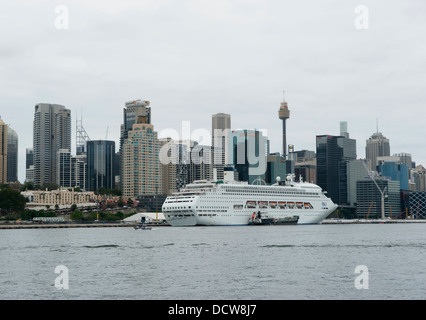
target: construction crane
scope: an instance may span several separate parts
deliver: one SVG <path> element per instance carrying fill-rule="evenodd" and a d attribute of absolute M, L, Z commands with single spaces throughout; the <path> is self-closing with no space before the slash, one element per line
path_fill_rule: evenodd
<path fill-rule="evenodd" d="M 383 190 L 381 190 L 376 181 L 372 176 L 370 171 L 368 169 L 364 161 L 362 161 L 363 165 L 367 172 L 369 177 L 370 177 L 376 186 L 381 195 L 381 219 L 385 219 L 385 212 L 384 199 L 387 197 L 389 196 L 385 195 L 387 188 L 386 186 Z"/>

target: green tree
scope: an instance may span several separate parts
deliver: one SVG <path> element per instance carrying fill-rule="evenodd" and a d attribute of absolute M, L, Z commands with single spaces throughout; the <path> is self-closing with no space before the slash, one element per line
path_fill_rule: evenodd
<path fill-rule="evenodd" d="M 70 214 L 70 219 L 74 221 L 84 220 L 83 219 L 83 212 L 82 212 L 78 210 L 75 211 Z"/>
<path fill-rule="evenodd" d="M 19 191 L 13 190 L 9 188 L 4 188 L 0 190 L 0 210 L 4 213 L 17 212 L 24 211 L 26 203 L 26 199 Z"/>

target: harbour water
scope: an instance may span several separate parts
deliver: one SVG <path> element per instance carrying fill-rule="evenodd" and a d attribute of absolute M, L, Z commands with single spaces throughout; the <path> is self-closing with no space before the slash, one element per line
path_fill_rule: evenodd
<path fill-rule="evenodd" d="M 0 299 L 51 300 L 70 299 L 182 300 L 202 299 L 229 300 L 356 299 L 423 299 L 426 295 L 426 224 L 408 224 L 370 225 L 349 225 L 259 226 L 219 227 L 155 227 L 151 230 L 135 230 L 131 228 L 80 228 L 56 229 L 0 230 Z M 54 271 L 59 266 L 66 267 L 68 288 L 58 288 L 57 278 L 65 274 Z M 363 276 L 363 288 L 356 287 L 359 276 Z M 354 272 L 358 266 L 364 266 L 363 272 Z"/>

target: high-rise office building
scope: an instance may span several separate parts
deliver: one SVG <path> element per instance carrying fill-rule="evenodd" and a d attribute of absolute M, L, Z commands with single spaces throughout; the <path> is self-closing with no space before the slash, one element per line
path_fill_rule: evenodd
<path fill-rule="evenodd" d="M 8 153 L 7 154 L 7 181 L 10 182 L 17 182 L 18 180 L 18 135 L 10 126 L 8 127 L 7 138 L 8 147 L 7 149 Z"/>
<path fill-rule="evenodd" d="M 356 194 L 357 181 L 364 180 L 368 175 L 368 171 L 366 170 L 366 166 L 368 169 L 368 160 L 362 159 L 353 159 L 347 161 L 342 164 L 342 167 L 346 169 L 346 184 L 347 182 L 346 192 L 342 192 L 340 196 L 340 201 L 347 204 L 352 207 L 355 207 L 357 202 L 357 192 Z"/>
<path fill-rule="evenodd" d="M 369 169 L 375 171 L 377 164 L 377 158 L 384 156 L 390 156 L 390 147 L 389 140 L 380 132 L 375 132 L 366 142 L 366 159 L 369 160 L 370 165 Z"/>
<path fill-rule="evenodd" d="M 269 154 L 266 156 L 266 160 L 267 168 L 265 175 L 265 182 L 269 184 L 272 184 L 276 182 L 277 177 L 280 177 L 280 179 L 284 180 L 286 176 L 286 161 L 284 157 L 278 152 L 277 153 Z"/>
<path fill-rule="evenodd" d="M 231 115 L 223 113 L 217 113 L 212 116 L 212 134 L 213 168 L 217 174 L 217 179 L 222 180 L 224 177 L 224 169 L 226 161 L 228 157 L 229 144 L 229 134 L 231 127 Z"/>
<path fill-rule="evenodd" d="M 381 160 L 379 156 L 377 167 L 378 174 L 379 172 L 382 177 L 385 177 L 394 181 L 400 181 L 400 190 L 409 190 L 409 169 L 407 165 L 399 160 L 395 161 L 391 160 L 395 157 L 384 157 Z M 391 158 L 387 160 L 386 158 Z"/>
<path fill-rule="evenodd" d="M 143 100 L 137 99 L 139 100 L 133 100 L 125 103 L 125 107 L 123 110 L 123 124 L 121 125 L 120 148 L 121 149 L 125 141 L 128 137 L 128 132 L 133 130 L 133 125 L 137 123 L 139 117 L 144 117 L 147 124 L 151 124 L 151 112 L 150 101 Z"/>
<path fill-rule="evenodd" d="M 294 153 L 296 158 L 294 166 L 294 171 L 296 178 L 301 177 L 305 181 L 316 184 L 317 173 L 316 160 L 316 155 L 314 151 L 306 150 L 294 151 Z"/>
<path fill-rule="evenodd" d="M 6 184 L 7 182 L 7 149 L 8 145 L 7 140 L 7 135 L 8 127 L 0 117 L 0 184 Z"/>
<path fill-rule="evenodd" d="M 193 142 L 175 141 L 170 138 L 159 139 L 162 152 L 160 155 L 160 160 L 162 168 L 163 184 L 163 194 L 170 195 L 175 192 L 177 192 L 188 183 L 190 164 L 190 148 Z"/>
<path fill-rule="evenodd" d="M 60 105 L 41 103 L 35 106 L 33 134 L 34 169 L 34 183 L 37 185 L 42 185 L 45 183 L 56 183 L 57 165 L 56 167 L 57 152 L 61 149 L 66 149 L 71 150 L 71 111 Z"/>
<path fill-rule="evenodd" d="M 57 180 L 56 184 L 60 187 L 75 187 L 75 179 L 73 167 L 72 158 L 71 152 L 67 149 L 60 149 L 57 154 L 57 175 L 56 173 Z"/>
<path fill-rule="evenodd" d="M 426 191 L 426 169 L 422 165 L 418 165 L 415 169 L 410 170 L 411 174 L 410 175 L 410 184 L 411 188 L 410 189 L 414 191 Z"/>
<path fill-rule="evenodd" d="M 115 188 L 115 172 L 114 168 L 115 154 L 115 142 L 106 140 L 92 140 L 87 142 L 87 177 L 86 182 L 88 191 L 96 191 L 100 188 L 113 189 Z"/>
<path fill-rule="evenodd" d="M 265 180 L 265 174 L 267 169 L 265 151 L 266 141 L 266 137 L 263 136 L 261 131 L 243 129 L 245 130 L 232 130 L 229 136 L 229 149 L 228 164 L 233 165 L 238 174 L 239 181 L 248 181 L 250 185 L 258 178 Z"/>
<path fill-rule="evenodd" d="M 188 172 L 188 184 L 196 180 L 214 180 L 213 172 L 213 168 L 212 159 L 214 151 L 214 147 L 203 145 L 198 144 L 191 146 L 191 150 L 190 161 Z M 218 179 L 217 174 L 217 166 L 216 169 L 216 179 Z M 224 168 L 221 169 L 224 170 Z"/>
<path fill-rule="evenodd" d="M 161 146 L 160 142 L 152 124 L 147 123 L 147 117 L 143 116 L 138 118 L 138 123 L 134 124 L 132 130 L 128 132 L 128 137 L 125 139 L 122 150 L 122 166 L 121 185 L 123 198 L 134 198 L 145 195 L 157 195 L 163 193 L 163 189 L 162 166 L 159 155 Z"/>
<path fill-rule="evenodd" d="M 415 164 L 413 164 L 412 157 L 412 155 L 408 153 L 396 153 L 398 154 L 394 154 L 393 157 L 397 157 L 399 158 L 399 162 L 406 165 L 409 171 L 410 170 L 414 168 L 415 168 Z"/>
<path fill-rule="evenodd" d="M 144 118 L 144 120 L 147 124 L 151 124 L 151 112 L 150 101 L 138 99 L 126 102 L 123 111 L 123 123 L 120 129 L 120 146 L 118 154 L 117 153 L 119 164 L 118 163 L 119 171 L 119 176 L 120 184 L 121 186 L 121 181 L 123 169 L 123 159 L 122 161 L 123 153 L 123 146 L 125 141 L 128 137 L 129 131 L 133 130 L 133 125 L 138 123 L 138 118 Z"/>
<path fill-rule="evenodd" d="M 29 169 L 34 163 L 34 157 L 33 148 L 26 148 L 26 169 Z"/>
<path fill-rule="evenodd" d="M 71 188 L 78 187 L 83 190 L 85 190 L 87 186 L 86 184 L 87 178 L 87 172 L 86 155 L 82 155 L 74 156 L 66 149 L 60 149 L 57 154 L 57 182 L 56 182 L 59 187 L 64 187 Z"/>
<path fill-rule="evenodd" d="M 318 135 L 316 139 L 317 169 L 317 183 L 323 190 L 327 191 L 327 195 L 336 203 L 341 204 L 345 204 L 347 201 L 347 176 L 346 174 L 347 170 L 346 162 L 350 160 L 356 159 L 356 140 L 348 138 L 344 136 Z"/>
<path fill-rule="evenodd" d="M 26 148 L 26 177 L 25 181 L 26 183 L 30 182 L 33 183 L 34 181 L 34 155 L 33 148 Z"/>

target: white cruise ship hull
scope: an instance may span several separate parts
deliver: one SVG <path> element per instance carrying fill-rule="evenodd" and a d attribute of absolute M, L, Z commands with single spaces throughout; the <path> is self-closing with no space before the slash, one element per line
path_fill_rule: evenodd
<path fill-rule="evenodd" d="M 163 212 L 168 223 L 173 226 L 225 226 L 248 225 L 255 215 L 260 214 L 276 220 L 298 216 L 298 224 L 319 224 L 338 207 L 330 199 L 326 197 L 318 186 L 307 183 L 296 183 L 289 186 L 275 185 L 271 186 L 261 185 L 210 183 L 205 184 L 197 184 L 189 186 L 188 191 L 168 197 L 163 205 Z"/>

